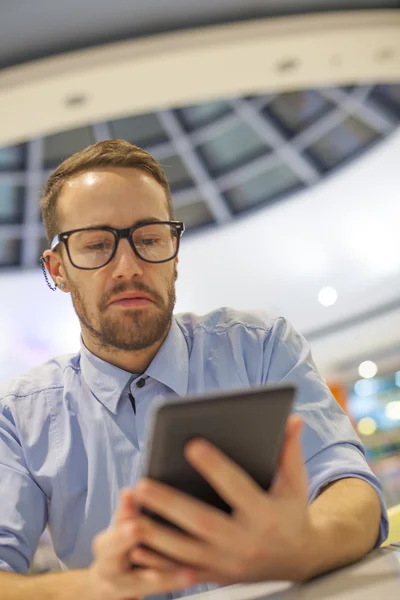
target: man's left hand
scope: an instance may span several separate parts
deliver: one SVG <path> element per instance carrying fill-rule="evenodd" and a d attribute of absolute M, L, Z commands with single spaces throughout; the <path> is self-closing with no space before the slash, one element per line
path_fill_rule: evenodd
<path fill-rule="evenodd" d="M 259 487 L 250 476 L 214 446 L 204 440 L 193 440 L 185 447 L 185 456 L 192 465 L 211 485 L 232 509 L 230 515 L 166 485 L 150 479 L 143 479 L 134 491 L 135 501 L 188 532 L 189 536 L 142 515 L 137 519 L 135 535 L 140 541 L 141 546 L 133 549 L 130 559 L 144 567 L 168 568 L 177 563 L 187 564 L 194 570 L 196 581 L 224 584 L 273 580 L 304 581 L 307 564 L 307 550 L 312 542 L 312 527 L 309 515 L 307 474 L 304 466 L 300 437 L 303 421 L 297 416 L 291 416 L 288 421 L 277 479 L 268 492 Z"/>

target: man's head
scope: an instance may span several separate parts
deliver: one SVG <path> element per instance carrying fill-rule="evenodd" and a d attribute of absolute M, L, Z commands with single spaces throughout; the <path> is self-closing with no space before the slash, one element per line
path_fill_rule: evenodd
<path fill-rule="evenodd" d="M 72 234 L 65 243 L 61 242 L 53 250 L 45 252 L 47 270 L 58 285 L 65 284 L 64 290 L 71 293 L 73 304 L 81 324 L 85 343 L 108 351 L 137 351 L 149 348 L 164 338 L 169 328 L 175 303 L 175 286 L 177 257 L 165 262 L 147 262 L 135 254 L 130 242 L 142 248 L 142 255 L 153 260 L 148 249 L 150 243 L 154 247 L 159 225 L 155 232 L 148 227 L 136 230 L 130 238 L 119 239 L 116 252 L 108 264 L 96 269 L 98 258 L 114 240 L 114 236 L 100 231 L 91 232 L 94 236 L 82 246 L 81 233 Z M 63 162 L 50 176 L 44 187 L 41 200 L 42 216 L 49 242 L 59 233 L 94 227 L 101 228 L 127 229 L 145 221 L 173 221 L 172 201 L 168 181 L 159 163 L 147 152 L 122 140 L 106 140 L 75 154 Z M 113 303 L 114 298 L 129 293 L 141 293 L 150 298 L 150 302 L 135 300 Z M 166 225 L 168 231 L 174 232 L 174 228 Z M 89 255 L 95 262 L 87 263 Z"/>

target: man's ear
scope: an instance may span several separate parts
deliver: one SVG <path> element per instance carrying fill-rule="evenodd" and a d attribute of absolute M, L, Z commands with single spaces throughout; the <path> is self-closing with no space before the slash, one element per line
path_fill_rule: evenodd
<path fill-rule="evenodd" d="M 43 254 L 42 258 L 43 258 L 46 269 L 55 284 L 59 287 L 60 283 L 65 281 L 65 271 L 61 256 L 56 252 L 50 250 L 46 250 Z"/>

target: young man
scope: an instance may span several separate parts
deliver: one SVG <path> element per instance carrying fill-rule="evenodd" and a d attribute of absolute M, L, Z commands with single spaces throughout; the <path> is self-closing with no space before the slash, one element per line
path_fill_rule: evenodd
<path fill-rule="evenodd" d="M 109 600 L 142 597 L 172 598 L 231 583 L 283 579 L 300 581 L 355 560 L 383 542 L 387 534 L 387 520 L 381 488 L 368 467 L 357 435 L 314 367 L 307 342 L 282 318 L 222 308 L 202 317 L 193 314 L 173 315 L 179 244 L 184 224 L 174 221 L 169 185 L 159 164 L 146 152 L 122 140 L 107 140 L 67 158 L 49 178 L 40 203 L 50 246 L 43 256 L 48 275 L 62 292 L 70 294 L 83 332 L 79 354 L 57 358 L 1 386 L 0 397 L 0 568 L 0 584 L 3 600 L 33 598 L 70 599 L 81 593 L 83 597 Z M 262 491 L 244 472 L 213 447 L 196 440 L 186 448 L 187 457 L 234 510 L 230 516 L 155 482 L 139 480 L 146 422 L 155 398 L 268 383 L 293 382 L 299 387 L 294 414 L 289 420 L 278 478 L 269 493 Z M 25 577 L 43 529 L 47 522 L 61 567 L 68 572 Z M 137 512 L 138 503 L 147 506 L 185 529 L 191 537 L 156 524 Z M 132 560 L 143 568 L 130 569 Z"/>

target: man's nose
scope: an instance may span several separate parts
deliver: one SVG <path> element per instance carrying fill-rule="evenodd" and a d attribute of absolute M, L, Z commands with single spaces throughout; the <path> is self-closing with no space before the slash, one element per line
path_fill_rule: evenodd
<path fill-rule="evenodd" d="M 134 252 L 127 239 L 120 239 L 118 247 L 112 262 L 113 264 L 113 277 L 116 279 L 131 279 L 134 277 L 140 277 L 143 273 L 142 262 L 138 256 Z"/>

